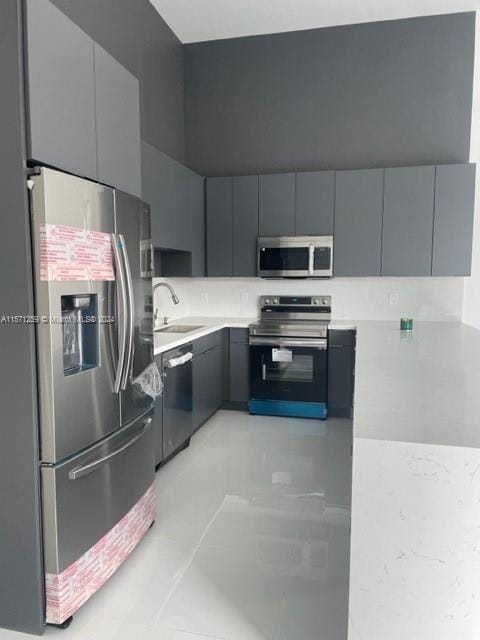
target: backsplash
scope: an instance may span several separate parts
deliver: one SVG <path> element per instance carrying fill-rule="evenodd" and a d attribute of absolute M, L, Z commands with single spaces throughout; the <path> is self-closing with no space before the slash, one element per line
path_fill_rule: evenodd
<path fill-rule="evenodd" d="M 155 302 L 161 316 L 176 318 L 184 316 L 212 316 L 245 317 L 256 316 L 258 312 L 258 296 L 267 294 L 292 295 L 296 294 L 309 295 L 331 294 L 333 298 L 332 318 L 345 319 L 396 320 L 405 315 L 420 320 L 445 321 L 461 321 L 463 298 L 463 278 L 375 278 L 316 280 L 265 280 L 254 278 L 156 278 L 154 282 L 165 280 L 173 286 L 181 304 L 174 306 L 166 288 L 159 288 L 155 294 Z"/>

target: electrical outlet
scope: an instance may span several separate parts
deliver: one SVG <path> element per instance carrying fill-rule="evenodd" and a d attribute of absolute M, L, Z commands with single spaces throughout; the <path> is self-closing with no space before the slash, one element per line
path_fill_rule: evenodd
<path fill-rule="evenodd" d="M 209 297 L 207 292 L 202 292 L 200 296 L 201 302 L 205 304 L 207 304 L 209 300 Z"/>
<path fill-rule="evenodd" d="M 388 301 L 389 305 L 395 306 L 393 305 L 398 305 L 399 301 L 399 294 L 397 293 L 390 293 L 388 297 Z"/>

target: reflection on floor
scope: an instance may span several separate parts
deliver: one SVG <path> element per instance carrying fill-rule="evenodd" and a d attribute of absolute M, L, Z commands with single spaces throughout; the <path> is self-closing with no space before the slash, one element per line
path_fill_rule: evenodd
<path fill-rule="evenodd" d="M 132 556 L 103 589 L 77 613 L 69 630 L 46 629 L 46 637 L 61 640 L 203 640 L 214 638 L 234 640 L 347 640 L 347 626 L 352 430 L 350 421 L 331 419 L 326 422 L 250 416 L 246 414 L 222 411 L 215 415 L 192 439 L 192 445 L 157 472 L 157 522 Z M 0 640 L 24 640 L 28 636 L 0 631 Z"/>

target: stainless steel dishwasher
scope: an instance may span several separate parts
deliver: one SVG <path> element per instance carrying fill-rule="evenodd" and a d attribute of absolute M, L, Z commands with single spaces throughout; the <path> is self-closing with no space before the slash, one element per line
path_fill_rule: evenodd
<path fill-rule="evenodd" d="M 187 344 L 162 354 L 162 376 L 164 385 L 163 396 L 163 460 L 167 459 L 178 450 L 188 445 L 193 429 L 193 420 L 192 357 L 192 344 Z"/>

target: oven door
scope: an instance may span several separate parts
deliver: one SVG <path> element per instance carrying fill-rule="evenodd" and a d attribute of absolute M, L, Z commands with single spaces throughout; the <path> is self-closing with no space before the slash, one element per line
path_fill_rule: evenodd
<path fill-rule="evenodd" d="M 327 403 L 327 339 L 270 338 L 251 336 L 250 341 L 250 384 L 251 398 L 259 400 L 272 400 L 298 402 Z"/>

